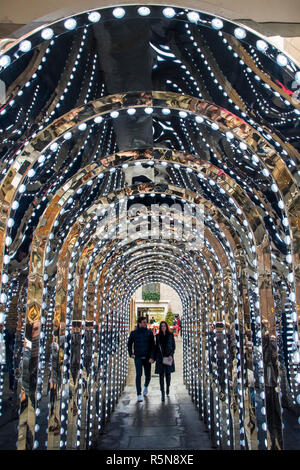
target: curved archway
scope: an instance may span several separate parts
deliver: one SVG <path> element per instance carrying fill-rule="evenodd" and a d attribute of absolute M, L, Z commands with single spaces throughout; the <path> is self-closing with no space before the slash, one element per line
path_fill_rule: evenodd
<path fill-rule="evenodd" d="M 183 374 L 190 393 L 217 447 L 224 449 L 285 449 L 289 431 L 285 408 L 297 413 L 300 380 L 299 321 L 300 276 L 299 261 L 299 99 L 300 72 L 296 63 L 250 29 L 209 13 L 162 5 L 126 5 L 81 12 L 41 26 L 8 46 L 0 57 L 0 77 L 7 85 L 7 99 L 0 112 L 0 167 L 1 171 L 0 200 L 1 324 L 5 325 L 5 342 L 12 338 L 16 361 L 0 371 L 5 405 L 11 387 L 15 410 L 19 410 L 18 448 L 78 449 L 94 447 L 99 432 L 114 409 L 126 381 L 127 365 L 126 342 L 128 337 L 130 298 L 135 289 L 146 281 L 166 282 L 179 292 L 183 307 Z"/>

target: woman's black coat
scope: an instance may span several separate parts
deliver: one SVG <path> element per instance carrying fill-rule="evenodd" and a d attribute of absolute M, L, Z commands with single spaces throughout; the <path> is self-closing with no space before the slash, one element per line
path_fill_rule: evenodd
<path fill-rule="evenodd" d="M 170 373 L 175 371 L 175 364 L 174 359 L 172 366 L 165 366 L 162 362 L 162 356 L 161 351 L 159 345 L 159 334 L 157 334 L 155 338 L 156 338 L 155 353 L 155 358 L 156 362 L 155 367 L 155 373 L 158 374 L 162 373 L 164 369 L 164 367 L 166 367 L 168 372 L 170 372 Z M 169 333 L 168 338 L 168 340 L 166 346 L 166 357 L 170 356 L 170 355 L 174 357 L 175 347 L 175 342 L 174 338 L 173 333 Z"/>

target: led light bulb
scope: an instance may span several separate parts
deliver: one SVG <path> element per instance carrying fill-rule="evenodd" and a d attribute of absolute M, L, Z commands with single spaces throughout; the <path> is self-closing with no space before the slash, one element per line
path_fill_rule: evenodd
<path fill-rule="evenodd" d="M 183 111 L 181 111 L 180 110 L 179 115 L 181 118 L 186 118 L 187 117 L 187 113 Z"/>
<path fill-rule="evenodd" d="M 188 12 L 187 16 L 189 20 L 190 21 L 194 23 L 196 23 L 200 20 L 200 16 L 199 13 L 198 13 L 194 11 L 190 12 Z"/>
<path fill-rule="evenodd" d="M 44 28 L 46 29 L 43 29 L 41 33 L 41 37 L 45 40 L 50 40 L 54 36 L 54 32 L 53 29 L 49 28 Z"/>
<path fill-rule="evenodd" d="M 68 30 L 74 30 L 76 28 L 77 24 L 76 20 L 74 18 L 71 18 L 67 19 L 64 23 L 65 28 Z"/>
<path fill-rule="evenodd" d="M 27 52 L 31 49 L 32 45 L 30 41 L 29 40 L 25 40 L 20 43 L 19 48 L 22 52 Z"/>
<path fill-rule="evenodd" d="M 261 40 L 259 40 L 256 42 L 256 46 L 259 51 L 264 52 L 268 49 L 268 45 L 265 41 Z"/>
<path fill-rule="evenodd" d="M 151 11 L 150 8 L 149 8 L 145 6 L 141 7 L 139 7 L 137 11 L 140 16 L 147 16 L 149 15 Z"/>
<path fill-rule="evenodd" d="M 285 227 L 288 227 L 289 225 L 289 221 L 287 217 L 283 218 L 282 222 Z"/>
<path fill-rule="evenodd" d="M 235 37 L 240 40 L 245 38 L 246 36 L 246 30 L 240 27 L 236 27 L 238 28 L 235 28 L 234 33 Z"/>
<path fill-rule="evenodd" d="M 89 21 L 90 21 L 94 23 L 99 22 L 101 18 L 101 14 L 99 12 L 95 11 L 91 12 L 90 12 L 88 16 Z"/>
<path fill-rule="evenodd" d="M 288 65 L 288 61 L 287 57 L 283 54 L 278 54 L 276 58 L 276 60 L 277 64 L 283 67 L 287 66 Z"/>
<path fill-rule="evenodd" d="M 264 175 L 264 176 L 268 177 L 270 174 L 268 170 L 269 169 L 264 168 L 262 172 Z"/>
<path fill-rule="evenodd" d="M 115 18 L 120 19 L 125 16 L 125 12 L 126 13 L 124 9 L 119 7 L 113 10 L 113 15 Z"/>
<path fill-rule="evenodd" d="M 174 17 L 176 13 L 174 9 L 169 7 L 165 8 L 164 7 L 163 14 L 166 18 L 172 18 Z"/>
<path fill-rule="evenodd" d="M 13 227 L 15 223 L 13 218 L 9 218 L 7 224 L 7 225 L 9 228 Z"/>
<path fill-rule="evenodd" d="M 66 140 L 70 140 L 72 137 L 72 133 L 70 131 L 66 131 L 68 132 L 64 133 L 63 138 Z"/>
<path fill-rule="evenodd" d="M 58 143 L 56 142 L 52 143 L 50 146 L 50 150 L 52 151 L 56 151 L 58 147 Z"/>
<path fill-rule="evenodd" d="M 222 20 L 218 18 L 214 18 L 211 23 L 213 28 L 217 30 L 219 30 L 223 28 L 223 22 Z"/>
<path fill-rule="evenodd" d="M 11 60 L 10 56 L 6 55 L 2 55 L 1 57 L 0 55 L 0 66 L 2 67 L 6 67 L 10 65 L 11 61 Z"/>

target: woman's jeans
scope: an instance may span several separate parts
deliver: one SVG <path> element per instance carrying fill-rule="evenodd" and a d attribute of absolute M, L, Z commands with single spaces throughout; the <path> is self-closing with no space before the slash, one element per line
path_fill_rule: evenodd
<path fill-rule="evenodd" d="M 161 392 L 164 392 L 164 376 L 166 376 L 166 380 L 167 390 L 170 386 L 171 378 L 171 374 L 172 373 L 168 372 L 168 366 L 167 366 L 163 364 L 163 366 L 162 364 L 163 369 L 162 373 L 159 374 L 160 384 L 160 388 Z"/>
<path fill-rule="evenodd" d="M 134 358 L 136 370 L 136 385 L 137 395 L 141 395 L 141 385 L 142 369 L 144 366 L 145 380 L 145 387 L 148 387 L 149 384 L 151 379 L 151 364 L 148 359 L 143 359 L 140 357 L 136 357 Z"/>

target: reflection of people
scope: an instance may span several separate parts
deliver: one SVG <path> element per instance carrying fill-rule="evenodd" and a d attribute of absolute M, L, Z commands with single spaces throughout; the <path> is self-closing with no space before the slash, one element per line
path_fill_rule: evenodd
<path fill-rule="evenodd" d="M 15 336 L 13 332 L 6 327 L 5 328 L 3 323 L 4 317 L 2 313 L 0 313 L 0 369 L 2 365 L 3 373 L 8 373 L 9 383 L 9 387 L 10 391 L 13 391 L 14 383 L 14 377 L 13 356 Z"/>
<path fill-rule="evenodd" d="M 221 400 L 224 401 L 226 397 L 225 392 L 226 394 L 225 387 L 225 360 L 226 354 L 224 346 L 224 342 L 225 336 L 223 332 L 223 323 L 216 323 L 216 351 L 217 355 L 216 356 L 217 372 L 220 395 L 219 395 Z"/>
<path fill-rule="evenodd" d="M 209 406 L 212 411 L 210 415 L 210 438 L 212 443 L 212 447 L 217 447 L 216 442 L 216 438 L 217 438 L 216 434 L 215 419 L 215 403 L 216 399 L 214 391 L 214 384 L 216 377 L 216 361 L 215 342 L 214 325 L 210 323 L 209 327 L 207 340 L 208 344 L 208 370 L 209 374 L 208 378 L 209 390 Z"/>
<path fill-rule="evenodd" d="M 141 393 L 141 386 L 142 368 L 144 368 L 145 378 L 145 382 L 143 394 L 147 396 L 148 390 L 148 386 L 151 379 L 151 365 L 154 361 L 154 339 L 153 332 L 147 328 L 147 323 L 146 318 L 142 316 L 138 318 L 138 324 L 135 330 L 131 332 L 128 341 L 128 348 L 129 356 L 135 359 L 136 377 L 136 388 L 139 402 L 143 401 Z M 134 355 L 132 352 L 132 347 L 134 344 Z"/>
<path fill-rule="evenodd" d="M 276 337 L 269 334 L 269 331 L 264 329 L 268 326 L 268 321 L 265 321 L 265 324 L 262 329 L 263 333 L 262 341 L 264 365 L 265 395 L 266 395 L 267 422 L 272 444 L 271 449 L 282 449 L 283 441 L 282 443 L 281 420 L 281 408 L 277 390 L 278 374 L 278 367 L 277 350 Z"/>
<path fill-rule="evenodd" d="M 18 318 L 16 331 L 15 336 L 15 342 L 13 356 L 13 363 L 14 379 L 13 390 L 12 405 L 12 409 L 11 413 L 12 419 L 16 419 L 18 416 L 19 397 L 18 390 L 18 385 L 22 372 L 21 363 L 21 359 L 23 351 L 23 347 L 22 326 L 22 315 L 18 313 Z"/>
<path fill-rule="evenodd" d="M 179 332 L 180 330 L 180 336 L 182 336 L 181 320 L 181 319 L 182 318 L 178 317 L 177 322 L 177 328 Z"/>
<path fill-rule="evenodd" d="M 6 351 L 5 342 L 5 338 L 3 333 L 4 327 L 3 323 L 0 323 L 0 365 L 3 365 L 3 367 L 6 363 Z"/>
<path fill-rule="evenodd" d="M 175 342 L 174 338 L 173 333 L 171 333 L 166 322 L 162 321 L 159 327 L 159 333 L 156 337 L 155 356 L 156 363 L 155 368 L 155 373 L 159 374 L 161 397 L 162 401 L 166 400 L 165 399 L 164 380 L 164 376 L 166 376 L 166 394 L 169 395 L 169 391 L 171 379 L 171 373 L 175 371 L 174 357 L 175 347 Z M 172 365 L 163 364 L 163 357 L 168 357 L 169 360 L 173 359 Z"/>
<path fill-rule="evenodd" d="M 62 370 L 64 350 L 65 332 L 65 323 L 60 323 L 59 327 L 57 326 L 54 327 L 54 332 L 52 346 L 52 367 L 50 377 L 50 381 L 49 385 L 50 389 L 50 404 L 49 427 L 49 432 L 53 432 L 55 435 L 59 435 L 60 431 L 61 425 L 59 417 L 59 399 L 62 381 Z"/>
<path fill-rule="evenodd" d="M 71 344 L 71 375 L 72 381 L 69 382 L 74 386 L 70 388 L 70 393 L 73 399 L 73 414 L 74 416 L 78 413 L 77 402 L 77 385 L 78 387 L 77 380 L 79 375 L 80 365 L 81 340 L 81 321 L 73 321 L 72 329 Z M 72 390 L 73 387 L 73 391 Z"/>
<path fill-rule="evenodd" d="M 86 370 L 87 377 L 89 377 L 90 371 L 91 371 L 92 359 L 92 352 L 93 332 L 93 325 L 91 325 L 87 324 L 85 331 L 84 338 L 84 364 L 83 364 Z"/>
<path fill-rule="evenodd" d="M 40 325 L 40 321 L 35 321 L 32 323 L 28 322 L 26 325 L 24 343 L 23 366 L 23 375 L 22 382 L 26 396 L 29 396 L 33 407 L 35 406 L 35 395 L 37 380 L 38 359 L 39 351 L 39 341 Z"/>
<path fill-rule="evenodd" d="M 55 401 L 57 397 L 57 387 L 60 380 L 60 374 L 58 357 L 59 353 L 58 333 L 59 335 L 58 327 L 54 327 L 53 341 L 51 346 L 52 352 L 52 367 L 50 377 L 50 381 L 49 385 L 50 391 L 50 407 L 49 428 L 49 432 L 54 431 L 54 435 L 58 433 L 60 429 L 60 423 L 55 413 Z"/>
<path fill-rule="evenodd" d="M 33 435 L 34 429 L 31 422 L 28 419 L 28 409 L 34 410 L 36 403 L 35 395 L 37 383 L 38 360 L 39 352 L 39 339 L 41 324 L 39 320 L 34 320 L 36 321 L 26 323 L 25 331 L 23 359 L 22 384 L 20 409 L 19 428 L 19 449 L 32 449 L 33 445 Z"/>

